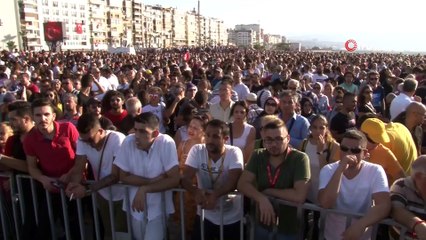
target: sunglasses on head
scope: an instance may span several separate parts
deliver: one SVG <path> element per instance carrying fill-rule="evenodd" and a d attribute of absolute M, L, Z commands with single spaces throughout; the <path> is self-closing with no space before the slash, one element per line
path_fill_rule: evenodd
<path fill-rule="evenodd" d="M 354 154 L 358 154 L 361 153 L 362 149 L 363 148 L 358 147 L 354 148 L 350 148 L 346 146 L 342 145 L 340 145 L 340 149 L 342 152 L 346 152 L 345 153 L 350 151 L 350 152 Z"/>

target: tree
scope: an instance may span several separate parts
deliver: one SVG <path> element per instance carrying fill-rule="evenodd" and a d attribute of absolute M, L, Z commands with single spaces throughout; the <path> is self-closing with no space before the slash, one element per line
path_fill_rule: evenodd
<path fill-rule="evenodd" d="M 283 43 L 278 43 L 274 45 L 274 48 L 277 50 L 285 51 L 289 51 L 290 49 L 290 44 L 288 43 L 281 42 Z"/>
<path fill-rule="evenodd" d="M 264 50 L 265 48 L 265 46 L 260 44 L 261 43 L 255 43 L 253 46 L 254 49 L 259 50 Z"/>
<path fill-rule="evenodd" d="M 15 49 L 17 47 L 14 41 L 8 41 L 6 44 L 8 49 L 9 49 L 10 52 L 12 52 L 14 48 Z"/>

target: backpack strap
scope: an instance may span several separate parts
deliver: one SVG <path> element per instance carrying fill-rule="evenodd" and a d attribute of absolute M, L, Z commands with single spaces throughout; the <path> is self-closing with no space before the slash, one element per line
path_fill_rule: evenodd
<path fill-rule="evenodd" d="M 305 152 L 308 141 L 308 140 L 306 137 L 302 142 L 301 148 L 300 151 Z"/>
<path fill-rule="evenodd" d="M 331 140 L 328 144 L 327 150 L 326 161 L 328 164 L 329 162 L 331 155 L 333 143 L 332 145 L 333 142 Z"/>

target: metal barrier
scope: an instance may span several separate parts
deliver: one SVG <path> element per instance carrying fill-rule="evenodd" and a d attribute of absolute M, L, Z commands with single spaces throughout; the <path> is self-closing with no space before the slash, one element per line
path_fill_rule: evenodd
<path fill-rule="evenodd" d="M 0 177 L 10 177 L 11 197 L 13 220 L 7 217 L 5 211 L 6 207 L 4 194 L 0 191 L 0 207 L 1 227 L 3 239 L 22 239 L 22 225 L 28 218 L 25 213 L 29 212 L 34 214 L 35 224 L 39 224 L 41 220 L 38 198 L 43 192 L 38 191 L 37 183 L 28 175 L 24 175 L 0 174 Z M 276 209 L 281 205 L 289 206 L 297 208 L 297 218 L 300 228 L 298 235 L 298 239 L 303 239 L 304 211 L 309 210 L 321 212 L 320 225 L 319 239 L 323 240 L 324 236 L 325 220 L 328 214 L 332 213 L 342 215 L 347 217 L 346 228 L 350 225 L 351 221 L 362 216 L 355 213 L 340 211 L 333 209 L 324 209 L 314 204 L 307 203 L 299 204 L 274 198 L 269 198 Z M 81 239 L 102 239 L 101 224 L 98 214 L 98 194 L 94 191 L 91 195 L 91 207 L 94 209 L 90 216 L 85 216 L 82 199 L 76 199 L 76 213 L 78 217 L 79 235 Z M 68 209 L 70 202 L 63 189 L 59 191 L 63 230 L 66 239 L 71 239 L 71 231 L 69 214 Z M 246 225 L 249 239 L 254 239 L 254 233 L 255 219 L 253 215 L 244 216 L 243 207 L 243 196 L 241 196 L 240 227 L 240 240 L 244 239 L 244 228 Z M 131 221 L 131 207 L 132 199 L 129 198 L 129 187 L 135 187 L 130 185 L 116 184 L 126 187 L 126 192 L 123 199 L 127 204 L 126 214 L 127 228 L 128 231 L 125 238 L 134 239 Z M 180 188 L 170 190 L 179 195 L 181 239 L 186 240 L 185 229 L 185 211 L 184 196 L 185 190 Z M 50 226 L 56 226 L 55 210 L 52 201 L 52 194 L 45 190 L 44 191 L 47 203 L 48 217 Z M 113 240 L 120 239 L 117 235 L 114 219 L 115 216 L 113 202 L 109 199 L 108 206 L 110 215 L 111 235 Z M 401 235 L 400 239 L 403 239 L 408 230 L 403 226 L 390 219 L 386 219 L 378 223 L 399 228 Z M 166 226 L 165 238 L 167 239 L 167 223 L 165 193 L 161 193 L 162 219 L 164 226 Z M 221 216 L 220 233 L 220 240 L 224 239 L 224 212 L 223 197 L 219 202 Z M 29 199 L 23 199 L 24 195 L 24 189 L 31 188 L 31 198 L 34 209 L 28 209 L 27 203 Z M 202 210 L 200 218 L 201 222 L 201 239 L 204 239 L 204 216 L 205 210 Z M 51 227 L 51 238 L 56 240 L 59 236 L 56 227 Z M 373 232 L 372 239 L 376 239 L 378 224 L 373 226 Z M 141 228 L 145 227 L 148 221 L 145 213 Z M 8 231 L 8 227 L 12 223 L 14 227 L 14 233 Z M 112 199 L 112 190 L 109 186 L 109 198 Z M 273 229 L 273 233 L 279 233 L 276 225 Z M 145 211 L 147 211 L 147 201 L 145 198 Z M 89 221 L 93 221 L 93 224 L 85 224 Z M 26 179 L 25 184 L 29 184 L 29 186 L 24 186 L 24 179 Z M 237 191 L 231 194 L 240 194 Z M 142 228 L 142 234 L 146 229 Z"/>

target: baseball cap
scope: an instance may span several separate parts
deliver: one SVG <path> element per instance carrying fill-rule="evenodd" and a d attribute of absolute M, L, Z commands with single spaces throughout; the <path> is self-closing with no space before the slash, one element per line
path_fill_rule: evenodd
<path fill-rule="evenodd" d="M 372 140 L 377 143 L 386 143 L 390 142 L 390 139 L 386 131 L 386 127 L 384 122 L 377 118 L 369 118 L 365 120 L 361 126 L 361 131 L 368 135 L 368 137 Z"/>
<path fill-rule="evenodd" d="M 246 100 L 252 102 L 256 102 L 257 100 L 257 95 L 254 93 L 249 93 L 248 95 L 247 93 Z"/>
<path fill-rule="evenodd" d="M 101 101 L 93 97 L 91 98 L 87 101 L 87 106 L 93 105 L 94 104 L 99 105 L 97 104 L 101 104 Z"/>

